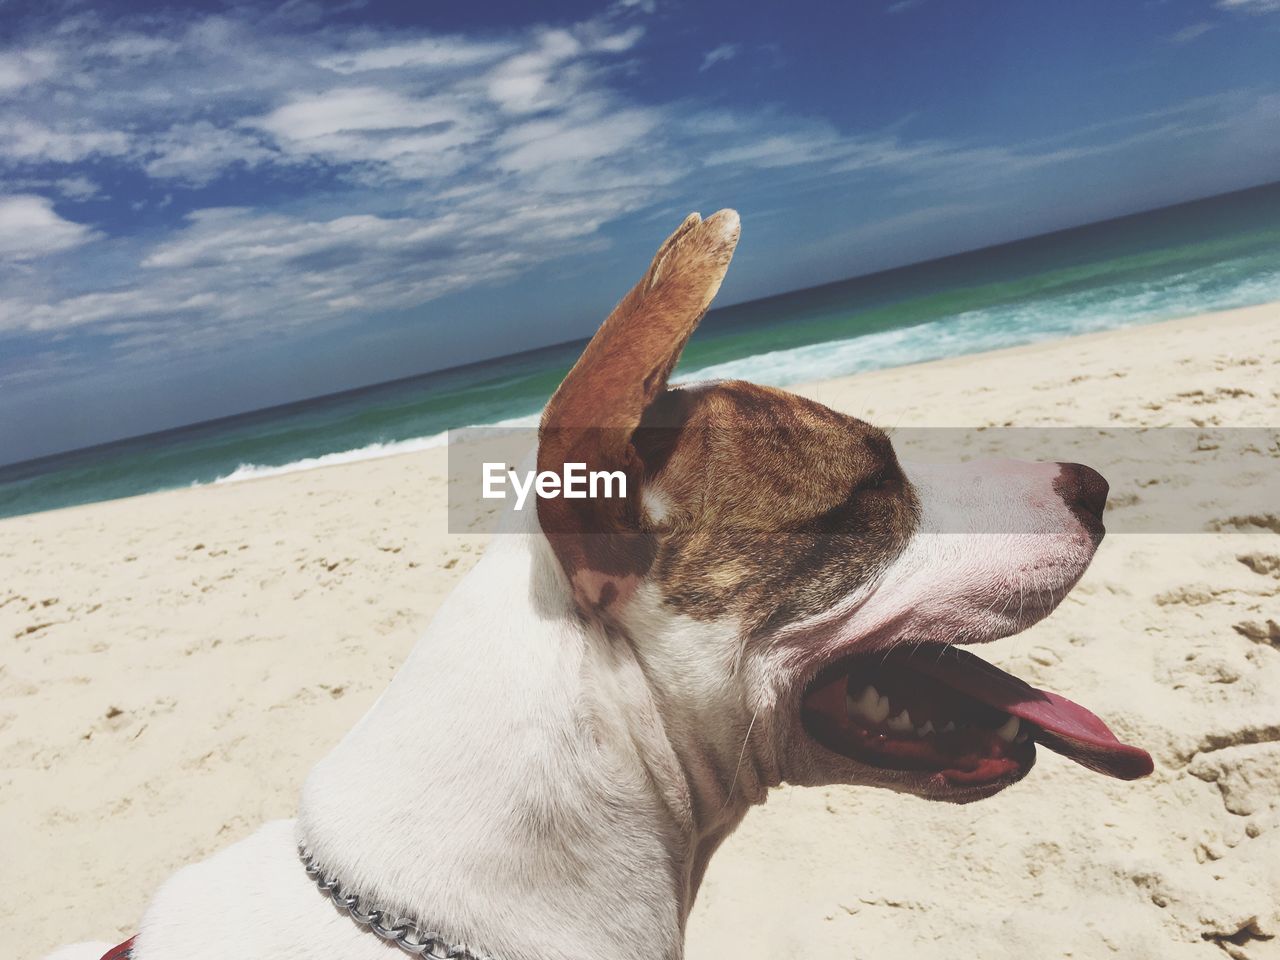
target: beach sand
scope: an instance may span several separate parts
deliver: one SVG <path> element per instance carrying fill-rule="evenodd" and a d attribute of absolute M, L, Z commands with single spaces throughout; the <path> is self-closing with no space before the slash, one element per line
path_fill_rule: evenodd
<path fill-rule="evenodd" d="M 445 595 L 484 549 L 483 537 L 447 534 L 444 513 L 445 450 L 437 450 L 249 482 L 164 493 L 0 521 L 0 957 L 32 960 L 62 942 L 128 937 L 151 893 L 172 871 L 246 835 L 265 819 L 291 816 L 305 771 L 371 704 Z M 778 789 L 715 857 L 688 929 L 690 960 L 813 958 L 1149 958 L 1280 958 L 1280 509 L 1234 522 L 1236 533 L 1112 535 L 1079 586 L 1047 621 L 982 653 L 1034 683 L 1079 699 L 1156 758 L 1156 774 L 1135 784 L 1105 779 L 1044 750 L 1029 779 L 991 800 L 960 808 L 859 788 Z M 800 391 L 883 426 L 1274 426 L 1280 393 L 1280 305 L 1269 305 L 874 373 L 809 386 Z M 1233 517 L 1230 488 L 1210 508 Z M 1063 448 L 1056 459 L 1084 458 Z"/>

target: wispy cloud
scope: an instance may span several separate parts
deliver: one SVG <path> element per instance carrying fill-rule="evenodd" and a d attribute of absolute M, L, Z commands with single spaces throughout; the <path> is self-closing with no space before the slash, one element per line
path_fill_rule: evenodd
<path fill-rule="evenodd" d="M 1231 10 L 1254 14 L 1260 14 L 1280 12 L 1280 0 L 1218 0 L 1217 6 L 1222 9 Z"/>
<path fill-rule="evenodd" d="M 99 184 L 89 177 L 81 174 L 67 176 L 47 177 L 28 176 L 24 177 L 11 177 L 7 179 L 6 186 L 12 193 L 39 193 L 42 197 L 52 193 L 68 201 L 82 202 L 95 198 L 103 198 L 103 193 Z"/>
<path fill-rule="evenodd" d="M 37 83 L 50 77 L 55 74 L 59 66 L 58 57 L 54 51 L 37 47 L 24 50 L 0 52 L 0 94 L 11 93 L 29 85 Z"/>
<path fill-rule="evenodd" d="M 907 12 L 923 4 L 924 0 L 898 0 L 886 7 L 886 12 L 890 14 L 899 14 Z"/>
<path fill-rule="evenodd" d="M 402 43 L 391 43 L 334 54 L 320 59 L 318 65 L 333 72 L 343 74 L 356 74 L 382 70 L 416 69 L 442 71 L 492 63 L 519 50 L 518 45 L 507 42 L 474 42 L 462 37 L 428 37 Z"/>
<path fill-rule="evenodd" d="M 590 247 L 602 225 L 653 200 L 652 188 L 670 179 L 643 169 L 656 161 L 641 141 L 661 120 L 657 113 L 632 106 L 601 82 L 612 61 L 632 50 L 644 32 L 631 18 L 645 5 L 629 5 L 619 20 L 602 16 L 562 29 L 539 28 L 483 41 L 391 31 L 342 34 L 322 28 L 282 37 L 241 18 L 209 17 L 175 21 L 148 38 L 126 26 L 116 29 L 89 16 L 30 47 L 42 53 L 5 52 L 3 82 L 23 87 L 23 98 L 0 101 L 0 163 L 19 181 L 85 201 L 96 189 L 84 174 L 38 177 L 32 173 L 92 161 L 135 169 L 160 189 L 198 189 L 238 170 L 285 178 L 318 171 L 347 184 L 305 213 L 246 208 L 198 210 L 165 237 L 117 243 L 108 286 L 58 292 L 50 273 L 10 275 L 0 313 L 0 331 L 40 333 L 92 328 L 121 350 L 162 341 L 177 328 L 184 348 L 213 336 L 228 341 L 306 325 L 349 322 L 354 311 L 382 311 L 418 305 L 448 292 L 510 276 L 546 258 Z M 2 252 L 12 263 L 70 251 L 93 236 L 92 228 L 59 217 L 46 197 L 24 196 L 7 200 L 5 226 L 24 227 Z M 47 62 L 75 63 L 80 73 L 31 69 Z"/>
<path fill-rule="evenodd" d="M 138 148 L 143 171 L 156 180 L 176 181 L 193 186 L 202 186 L 235 167 L 251 168 L 274 159 L 273 151 L 259 139 L 244 131 L 217 126 L 205 119 L 188 123 L 178 123 L 155 135 Z"/>
<path fill-rule="evenodd" d="M 52 202 L 43 196 L 33 195 L 0 196 L 0 260 L 28 260 L 77 247 L 93 238 L 94 232 L 87 226 L 64 219 L 54 211 Z"/>
<path fill-rule="evenodd" d="M 1280 143 L 1280 131 L 1270 137 L 1262 133 L 1257 122 L 1274 95 L 1264 91 L 1237 90 L 1218 95 L 1193 98 L 1172 107 L 1119 117 L 1063 132 L 1054 136 L 1020 143 L 993 144 L 909 136 L 903 123 L 870 133 L 845 134 L 826 122 L 803 118 L 772 124 L 770 135 L 726 137 L 734 143 L 705 155 L 706 164 L 767 169 L 811 169 L 824 175 L 878 176 L 897 181 L 899 193 L 944 189 L 959 197 L 976 186 L 1010 182 L 1049 168 L 1062 167 L 1159 141 L 1174 145 L 1196 134 L 1233 131 L 1244 136 L 1255 150 L 1270 142 Z"/>
<path fill-rule="evenodd" d="M 704 72 L 717 64 L 729 61 L 737 57 L 741 51 L 740 44 L 726 43 L 717 46 L 706 53 L 699 68 L 699 72 Z"/>
<path fill-rule="evenodd" d="M 1176 45 L 1184 45 L 1192 42 L 1214 29 L 1214 24 L 1207 22 L 1198 22 L 1187 26 L 1166 37 L 1167 42 Z"/>
<path fill-rule="evenodd" d="M 76 175 L 55 180 L 52 185 L 54 189 L 69 200 L 82 201 L 99 196 L 101 192 L 98 184 L 84 175 Z"/>
<path fill-rule="evenodd" d="M 8 116 L 0 114 L 0 159 L 16 163 L 70 163 L 93 157 L 126 155 L 130 150 L 131 138 L 125 132 L 95 127 L 91 122 L 69 119 L 52 124 L 11 111 Z"/>

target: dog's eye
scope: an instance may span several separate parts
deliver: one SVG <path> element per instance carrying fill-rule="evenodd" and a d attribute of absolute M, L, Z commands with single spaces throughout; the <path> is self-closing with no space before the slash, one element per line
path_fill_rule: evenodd
<path fill-rule="evenodd" d="M 890 466 L 886 465 L 864 480 L 859 486 L 860 491 L 877 490 L 885 489 L 891 486 L 895 478 L 895 472 Z"/>

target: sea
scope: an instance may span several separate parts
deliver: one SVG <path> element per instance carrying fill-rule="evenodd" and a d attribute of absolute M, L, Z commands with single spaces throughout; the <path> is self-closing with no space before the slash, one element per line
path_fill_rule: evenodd
<path fill-rule="evenodd" d="M 681 360 L 676 379 L 740 378 L 779 386 L 1280 300 L 1280 187 L 1279 183 L 1101 222 L 717 309 L 708 314 Z M 479 425 L 531 425 L 586 341 L 576 341 L 0 467 L 0 518 L 194 485 L 225 484 L 442 446 L 450 429 Z"/>

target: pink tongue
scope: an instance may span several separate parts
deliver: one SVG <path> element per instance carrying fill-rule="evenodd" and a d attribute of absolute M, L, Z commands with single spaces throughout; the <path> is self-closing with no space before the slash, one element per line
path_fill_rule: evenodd
<path fill-rule="evenodd" d="M 964 650 L 949 646 L 941 657 L 932 652 L 910 660 L 910 668 L 935 679 L 971 697 L 1036 725 L 1035 740 L 1052 750 L 1095 771 L 1125 780 L 1137 779 L 1153 772 L 1153 761 L 1145 750 L 1120 742 L 1102 720 L 1083 707 L 1059 695 L 1035 688 Z"/>

